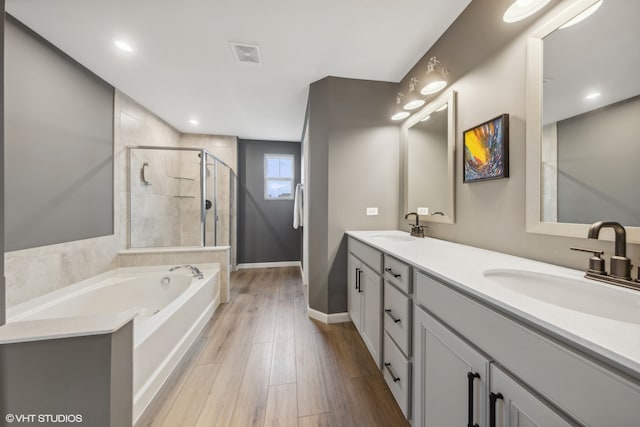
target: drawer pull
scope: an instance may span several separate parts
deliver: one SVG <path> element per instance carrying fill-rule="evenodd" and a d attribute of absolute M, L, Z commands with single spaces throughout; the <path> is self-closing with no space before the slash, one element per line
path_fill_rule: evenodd
<path fill-rule="evenodd" d="M 395 274 L 391 268 L 385 268 L 384 271 L 388 272 L 390 274 L 395 278 L 400 278 L 401 276 L 401 274 L 396 273 Z"/>
<path fill-rule="evenodd" d="M 472 372 L 467 372 L 468 382 L 468 427 L 479 427 L 479 425 L 473 422 L 474 414 L 474 383 L 475 379 L 480 379 L 480 374 Z"/>
<path fill-rule="evenodd" d="M 391 376 L 394 382 L 396 382 L 400 381 L 400 379 L 393 371 L 391 367 L 391 363 L 387 362 L 385 362 L 384 365 L 387 369 Z"/>
<path fill-rule="evenodd" d="M 500 393 L 495 393 L 491 392 L 489 397 L 490 399 L 490 427 L 495 427 L 496 425 L 496 403 L 498 399 L 503 400 L 504 398 L 502 394 Z"/>
<path fill-rule="evenodd" d="M 391 309 L 385 309 L 384 312 L 395 322 L 393 323 L 397 323 L 401 322 L 401 319 L 394 316 Z"/>

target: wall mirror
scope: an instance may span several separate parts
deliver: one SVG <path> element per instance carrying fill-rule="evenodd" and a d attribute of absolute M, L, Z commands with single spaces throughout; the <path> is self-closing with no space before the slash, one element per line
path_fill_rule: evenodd
<path fill-rule="evenodd" d="M 589 224 L 599 220 L 614 220 L 627 227 L 628 240 L 640 244 L 640 192 L 636 191 L 640 178 L 640 169 L 637 165 L 640 158 L 640 30 L 635 22 L 640 14 L 640 2 L 623 0 L 578 0 L 533 32 L 528 41 L 526 134 L 527 142 L 527 232 L 580 237 L 586 237 Z"/>
<path fill-rule="evenodd" d="M 455 92 L 450 90 L 429 103 L 421 110 L 413 115 L 404 122 L 401 128 L 401 137 L 405 153 L 404 163 L 405 167 L 404 186 L 405 212 L 419 212 L 421 222 L 425 221 L 445 223 L 454 223 L 455 219 L 454 202 L 455 164 Z"/>

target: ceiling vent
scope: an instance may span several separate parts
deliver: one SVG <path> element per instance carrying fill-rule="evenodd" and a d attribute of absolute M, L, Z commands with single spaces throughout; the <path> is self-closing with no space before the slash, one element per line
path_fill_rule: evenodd
<path fill-rule="evenodd" d="M 242 44 L 238 43 L 230 42 L 230 45 L 235 58 L 238 63 L 253 64 L 262 64 L 261 54 L 260 56 L 259 46 L 255 45 Z"/>

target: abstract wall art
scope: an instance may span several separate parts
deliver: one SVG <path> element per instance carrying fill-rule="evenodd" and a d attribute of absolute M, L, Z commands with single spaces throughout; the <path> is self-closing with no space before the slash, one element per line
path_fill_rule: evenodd
<path fill-rule="evenodd" d="M 509 114 L 503 114 L 468 130 L 463 133 L 464 150 L 463 157 L 463 182 L 466 183 L 490 179 L 505 178 L 509 176 Z"/>

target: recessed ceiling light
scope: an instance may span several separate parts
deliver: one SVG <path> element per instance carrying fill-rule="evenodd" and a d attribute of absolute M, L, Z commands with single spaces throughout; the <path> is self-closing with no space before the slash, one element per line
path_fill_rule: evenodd
<path fill-rule="evenodd" d="M 410 114 L 409 112 L 403 111 L 404 112 L 399 112 L 395 114 L 391 117 L 391 120 L 396 121 L 402 120 L 408 117 Z"/>
<path fill-rule="evenodd" d="M 439 112 L 447 109 L 448 108 L 448 104 L 443 104 L 443 105 L 435 110 L 435 112 Z"/>
<path fill-rule="evenodd" d="M 117 39 L 114 42 L 115 46 L 119 48 L 121 50 L 127 52 L 133 52 L 133 47 L 127 42 L 123 40 Z"/>
<path fill-rule="evenodd" d="M 592 92 L 585 96 L 585 100 L 589 100 L 594 99 L 600 96 L 602 94 L 599 92 Z"/>
<path fill-rule="evenodd" d="M 503 16 L 503 21 L 507 23 L 513 23 L 524 19 L 534 14 L 540 10 L 551 1 L 549 0 L 516 0 L 505 12 Z"/>
<path fill-rule="evenodd" d="M 190 119 L 189 122 L 191 125 L 198 125 L 199 123 L 200 122 L 196 119 Z"/>
<path fill-rule="evenodd" d="M 431 116 L 429 115 L 424 118 L 420 120 L 420 122 L 424 122 L 430 119 Z"/>
<path fill-rule="evenodd" d="M 603 0 L 600 0 L 567 22 L 563 25 L 558 28 L 561 29 L 565 29 L 574 25 L 584 20 L 590 16 L 594 13 L 600 8 L 603 3 Z"/>

